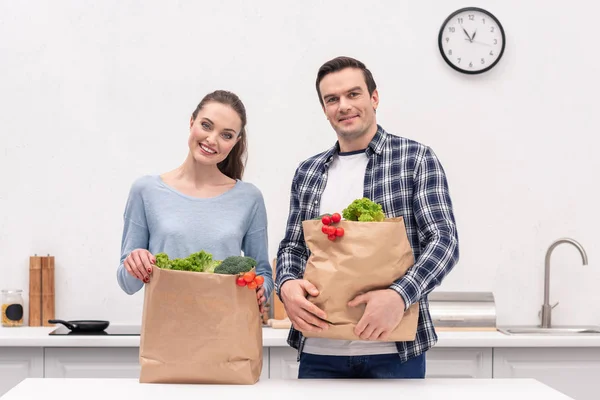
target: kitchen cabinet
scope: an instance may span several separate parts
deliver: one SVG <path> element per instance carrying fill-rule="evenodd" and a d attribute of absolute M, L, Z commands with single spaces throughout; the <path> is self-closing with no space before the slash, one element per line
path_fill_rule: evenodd
<path fill-rule="evenodd" d="M 288 347 L 274 347 L 270 349 L 270 360 L 269 379 L 297 379 L 298 373 L 297 351 L 295 349 Z"/>
<path fill-rule="evenodd" d="M 0 397 L 23 380 L 29 377 L 36 378 L 44 378 L 44 359 L 43 348 L 39 347 L 0 347 Z"/>
<path fill-rule="evenodd" d="M 435 348 L 427 352 L 426 378 L 492 378 L 493 352 L 492 348 Z M 275 347 L 270 349 L 270 371 L 269 375 L 270 379 L 297 379 L 298 371 L 297 353 L 295 349 L 283 347 Z"/>
<path fill-rule="evenodd" d="M 139 348 L 103 348 L 44 348 L 44 364 L 45 370 L 44 377 L 50 378 L 139 378 L 140 369 L 139 360 Z M 261 379 L 268 379 L 269 363 L 269 349 L 265 348 L 263 354 L 263 368 Z"/>
<path fill-rule="evenodd" d="M 557 346 L 529 347 L 457 347 L 439 346 L 427 352 L 427 378 L 533 378 L 577 400 L 596 400 L 600 391 L 600 346 L 573 347 Z M 27 377 L 108 378 L 139 378 L 139 347 L 128 346 L 124 347 L 97 346 L 79 347 L 43 347 L 14 345 L 14 347 L 0 347 L 0 396 Z M 296 379 L 298 372 L 297 351 L 287 346 L 266 347 L 263 352 L 263 367 L 261 379 Z"/>
<path fill-rule="evenodd" d="M 577 400 L 597 400 L 600 395 L 600 348 L 587 348 L 571 347 L 567 348 L 494 348 L 493 378 L 533 378 Z"/>
<path fill-rule="evenodd" d="M 426 353 L 426 378 L 492 378 L 493 356 L 493 350 L 490 348 L 434 348 Z"/>
<path fill-rule="evenodd" d="M 44 353 L 45 377 L 50 378 L 138 378 L 140 369 L 139 362 L 139 348 L 45 348 Z"/>

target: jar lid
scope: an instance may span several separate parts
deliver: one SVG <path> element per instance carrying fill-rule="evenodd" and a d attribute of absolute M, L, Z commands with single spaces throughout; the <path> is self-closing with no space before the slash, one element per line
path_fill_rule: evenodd
<path fill-rule="evenodd" d="M 4 293 L 9 293 L 7 294 L 14 293 L 21 293 L 24 291 L 21 289 L 2 289 L 1 292 Z"/>

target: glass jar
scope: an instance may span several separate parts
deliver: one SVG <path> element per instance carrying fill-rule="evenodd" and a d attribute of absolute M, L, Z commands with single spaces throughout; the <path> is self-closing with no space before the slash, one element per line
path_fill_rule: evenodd
<path fill-rule="evenodd" d="M 23 301 L 22 290 L 18 289 L 2 289 L 2 314 L 1 318 L 3 327 L 8 327 L 23 326 L 24 303 Z"/>

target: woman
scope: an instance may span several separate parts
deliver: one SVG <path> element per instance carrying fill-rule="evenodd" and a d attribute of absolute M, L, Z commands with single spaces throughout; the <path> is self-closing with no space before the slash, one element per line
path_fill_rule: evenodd
<path fill-rule="evenodd" d="M 264 277 L 264 282 L 257 290 L 257 299 L 261 314 L 273 288 L 272 271 L 268 260 L 267 223 L 266 209 L 261 192 L 254 185 L 241 181 L 244 169 L 243 158 L 246 148 L 246 114 L 244 105 L 235 94 L 225 91 L 216 91 L 209 94 L 199 103 L 190 120 L 189 152 L 183 164 L 173 170 L 160 175 L 151 175 L 138 178 L 131 187 L 125 210 L 121 257 L 117 275 L 119 285 L 127 294 L 133 294 L 140 290 L 145 282 L 149 282 L 156 254 L 163 252 L 171 258 L 183 258 L 193 253 L 203 250 L 212 254 L 214 260 L 222 260 L 229 256 L 242 254 L 254 258 L 257 262 L 256 273 Z"/>

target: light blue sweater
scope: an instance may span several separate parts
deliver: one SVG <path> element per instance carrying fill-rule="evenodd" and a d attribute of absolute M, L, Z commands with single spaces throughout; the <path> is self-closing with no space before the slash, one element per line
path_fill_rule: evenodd
<path fill-rule="evenodd" d="M 212 254 L 214 260 L 222 260 L 229 256 L 244 255 L 254 258 L 257 262 L 256 272 L 264 277 L 265 296 L 268 299 L 273 289 L 272 271 L 268 257 L 267 218 L 263 196 L 259 189 L 252 184 L 238 180 L 233 188 L 218 196 L 211 198 L 198 198 L 186 195 L 169 186 L 163 182 L 159 175 L 148 175 L 137 179 L 131 187 L 124 212 L 124 224 L 120 263 L 117 272 L 118 285 L 128 294 L 134 294 L 142 288 L 144 283 L 128 273 L 123 264 L 124 260 L 131 251 L 140 248 L 147 249 L 154 255 L 161 252 L 168 254 L 169 258 L 183 258 L 195 252 L 203 250 Z"/>

